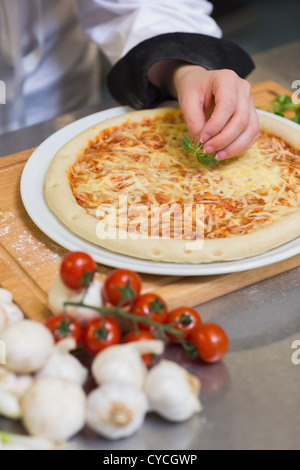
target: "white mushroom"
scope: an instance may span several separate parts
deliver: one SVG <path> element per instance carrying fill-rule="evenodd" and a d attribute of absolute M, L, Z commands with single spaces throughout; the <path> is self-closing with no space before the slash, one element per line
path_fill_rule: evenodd
<path fill-rule="evenodd" d="M 85 423 L 86 413 L 86 397 L 81 387 L 76 384 L 66 380 L 49 377 L 44 377 L 35 380 L 31 387 L 27 391 L 21 400 L 22 420 L 26 429 L 31 435 L 45 438 L 57 443 L 65 442 L 79 432 L 83 427 Z"/>
<path fill-rule="evenodd" d="M 38 372 L 37 377 L 53 377 L 65 379 L 78 384 L 79 385 L 83 385 L 87 379 L 88 371 L 81 363 L 78 359 L 68 352 L 76 349 L 76 341 L 72 338 L 66 338 L 58 343 L 57 343 L 50 358 L 43 368 Z"/>
<path fill-rule="evenodd" d="M 148 408 L 148 402 L 144 393 L 139 389 L 130 384 L 114 382 L 107 383 L 91 392 L 88 397 L 87 418 L 87 425 L 99 435 L 112 440 L 128 437 L 135 433 L 143 424 Z"/>
<path fill-rule="evenodd" d="M 199 398 L 201 385 L 199 379 L 195 376 L 190 374 L 182 367 L 172 361 L 162 360 L 159 364 L 153 367 L 148 374 L 145 383 L 144 389 L 149 401 L 150 411 L 154 411 L 166 419 L 170 421 L 178 422 L 187 420 L 194 414 L 200 412 L 202 408 Z"/>
<path fill-rule="evenodd" d="M 86 304 L 98 307 L 102 306 L 101 290 L 103 285 L 100 281 L 94 279 L 86 292 L 82 291 L 78 292 L 67 288 L 63 283 L 59 277 L 52 284 L 48 293 L 48 302 L 49 308 L 54 315 L 60 315 L 64 310 L 64 302 L 69 301 L 76 302 L 80 302 L 84 294 L 85 295 L 84 299 Z M 91 320 L 99 317 L 99 313 L 95 310 L 85 308 L 76 306 L 68 306 L 65 311 L 73 318 L 83 325 L 84 325 Z"/>
<path fill-rule="evenodd" d="M 92 373 L 95 380 L 98 385 L 108 382 L 113 381 L 128 383 L 140 388 L 142 387 L 148 370 L 140 356 L 145 353 L 162 354 L 164 347 L 164 343 L 159 340 L 147 340 L 145 341 L 141 341 L 119 345 L 111 346 L 98 353 L 92 364 Z"/>
<path fill-rule="evenodd" d="M 36 372 L 42 368 L 48 360 L 52 353 L 54 345 L 54 341 L 50 332 L 43 324 L 29 320 L 23 320 L 11 324 L 4 330 L 0 334 L 0 340 L 4 342 L 6 349 L 6 366 L 12 371 L 21 374 L 27 374 Z"/>

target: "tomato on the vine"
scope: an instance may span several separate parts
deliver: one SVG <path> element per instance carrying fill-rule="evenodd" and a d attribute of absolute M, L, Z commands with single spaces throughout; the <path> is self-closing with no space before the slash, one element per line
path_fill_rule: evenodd
<path fill-rule="evenodd" d="M 83 342 L 85 347 L 90 354 L 95 355 L 104 349 L 110 346 L 120 343 L 121 339 L 121 329 L 118 323 L 112 318 L 108 316 L 104 316 L 104 322 L 101 317 L 95 319 L 89 322 L 86 326 L 83 333 Z"/>
<path fill-rule="evenodd" d="M 137 298 L 133 306 L 130 310 L 132 314 L 145 318 L 157 323 L 165 323 L 167 316 L 167 307 L 165 302 L 161 297 L 154 293 L 145 293 Z M 151 326 L 141 322 L 138 322 L 139 327 L 142 329 L 149 330 L 154 329 Z"/>
<path fill-rule="evenodd" d="M 122 269 L 117 269 L 110 274 L 107 278 L 104 284 L 102 292 L 103 300 L 115 306 L 123 306 L 132 305 L 134 301 L 140 293 L 142 286 L 142 282 L 138 274 L 130 270 Z"/>
<path fill-rule="evenodd" d="M 128 332 L 124 337 L 122 342 L 125 344 L 132 342 L 148 340 L 155 340 L 156 338 L 153 334 L 148 331 L 144 330 L 140 330 L 136 331 L 135 330 Z M 141 356 L 143 360 L 146 365 L 150 365 L 153 360 L 153 355 L 150 353 L 146 353 Z"/>
<path fill-rule="evenodd" d="M 168 332 L 166 333 L 169 339 L 175 343 L 179 343 L 181 339 L 188 339 L 190 336 L 202 323 L 200 316 L 197 311 L 192 308 L 183 306 L 169 312 L 166 320 L 166 324 L 173 324 L 172 329 L 176 330 L 182 333 L 182 337 L 178 337 L 173 334 Z"/>
<path fill-rule="evenodd" d="M 77 251 L 79 252 L 71 252 L 65 256 L 61 263 L 60 272 L 60 276 L 62 281 L 65 285 L 67 287 L 74 290 L 79 290 L 89 285 L 92 280 L 97 269 L 96 263 L 91 256 L 86 253 Z"/>
<path fill-rule="evenodd" d="M 75 320 L 70 316 L 62 314 L 50 318 L 45 322 L 45 326 L 49 329 L 53 336 L 56 343 L 66 338 L 72 337 L 75 339 L 77 346 L 80 344 L 82 336 L 82 328 L 79 322 Z"/>
<path fill-rule="evenodd" d="M 220 361 L 224 357 L 227 352 L 229 348 L 229 340 L 225 332 L 222 327 L 213 323 L 204 323 L 193 332 L 190 337 L 190 341 L 193 343 L 197 350 L 199 356 L 204 362 L 209 363 L 215 363 Z"/>

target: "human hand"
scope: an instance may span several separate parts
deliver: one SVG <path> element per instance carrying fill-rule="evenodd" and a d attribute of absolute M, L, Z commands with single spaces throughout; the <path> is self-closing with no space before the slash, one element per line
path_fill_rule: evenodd
<path fill-rule="evenodd" d="M 208 154 L 216 152 L 216 159 L 221 160 L 239 155 L 251 147 L 258 137 L 259 129 L 259 121 L 251 95 L 249 82 L 240 78 L 236 73 L 230 70 L 220 70 L 210 71 L 195 65 L 182 64 L 175 69 L 173 76 L 172 91 L 177 97 L 181 108 L 185 116 L 189 132 L 196 144 L 204 143 L 204 152 Z"/>

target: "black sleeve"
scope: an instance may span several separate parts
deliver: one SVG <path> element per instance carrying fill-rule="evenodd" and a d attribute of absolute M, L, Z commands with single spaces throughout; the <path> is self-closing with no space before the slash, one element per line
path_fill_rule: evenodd
<path fill-rule="evenodd" d="M 108 75 L 108 88 L 113 97 L 122 104 L 129 105 L 137 109 L 153 107 L 168 97 L 158 88 L 152 85 L 147 79 L 147 73 L 150 67 L 157 61 L 168 59 L 175 59 L 201 66 L 209 70 L 225 69 L 233 69 L 241 78 L 247 75 L 254 69 L 254 63 L 248 54 L 237 45 L 229 41 L 201 34 L 187 33 L 169 33 L 153 37 L 140 43 L 115 64 Z"/>

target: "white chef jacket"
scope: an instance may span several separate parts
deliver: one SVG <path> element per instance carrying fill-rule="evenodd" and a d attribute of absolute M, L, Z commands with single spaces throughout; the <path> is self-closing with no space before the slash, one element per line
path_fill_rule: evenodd
<path fill-rule="evenodd" d="M 97 45 L 113 65 L 130 50 L 142 41 L 164 33 L 181 32 L 199 33 L 219 38 L 222 32 L 210 15 L 213 7 L 207 0 L 0 0 L 0 80 L 6 84 L 6 104 L 0 104 L 0 134 L 27 125 L 31 125 L 36 123 L 99 101 L 99 70 Z"/>

